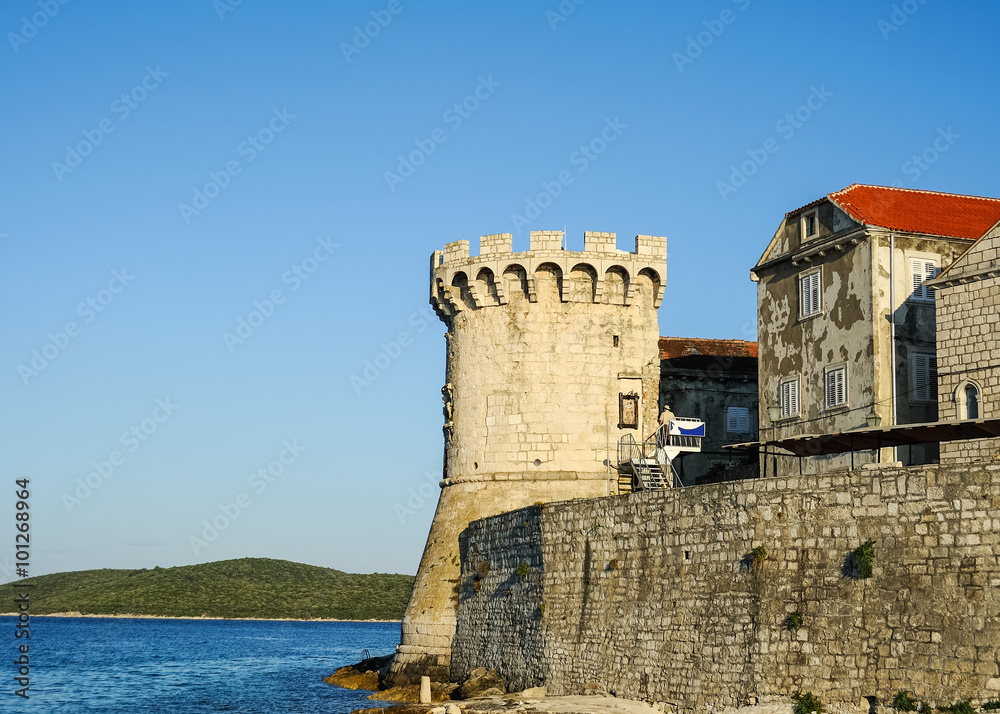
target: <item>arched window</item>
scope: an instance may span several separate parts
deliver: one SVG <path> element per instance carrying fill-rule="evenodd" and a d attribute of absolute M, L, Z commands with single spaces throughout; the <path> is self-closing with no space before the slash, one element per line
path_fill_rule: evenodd
<path fill-rule="evenodd" d="M 969 419 L 975 419 L 979 418 L 979 389 L 972 383 L 966 385 L 964 392 L 965 414 L 964 418 Z"/>
<path fill-rule="evenodd" d="M 975 383 L 971 381 L 965 381 L 956 388 L 955 396 L 955 400 L 957 404 L 957 415 L 959 419 L 978 419 L 981 415 L 981 392 L 979 386 Z"/>

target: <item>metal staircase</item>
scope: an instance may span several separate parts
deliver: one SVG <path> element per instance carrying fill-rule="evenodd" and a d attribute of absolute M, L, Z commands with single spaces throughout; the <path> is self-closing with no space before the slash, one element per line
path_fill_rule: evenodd
<path fill-rule="evenodd" d="M 631 474 L 631 491 L 662 489 L 683 486 L 669 459 L 662 463 L 656 458 L 656 442 L 655 435 L 642 442 L 637 442 L 630 433 L 621 439 L 618 446 L 619 473 Z"/>
<path fill-rule="evenodd" d="M 639 443 L 631 434 L 626 434 L 618 443 L 619 490 L 639 491 L 684 486 L 671 461 L 681 452 L 699 452 L 704 434 L 704 422 L 692 419 L 676 419 L 668 425 L 662 426 L 648 438 Z"/>

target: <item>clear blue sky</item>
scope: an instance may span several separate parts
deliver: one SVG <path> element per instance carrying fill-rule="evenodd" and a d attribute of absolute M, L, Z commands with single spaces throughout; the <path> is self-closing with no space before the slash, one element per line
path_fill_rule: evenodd
<path fill-rule="evenodd" d="M 437 497 L 406 503 L 440 468 L 444 325 L 426 320 L 428 255 L 449 241 L 514 231 L 516 249 L 527 248 L 528 230 L 568 229 L 570 248 L 582 248 L 584 230 L 615 231 L 623 249 L 637 232 L 668 236 L 668 279 L 660 321 L 662 335 L 755 339 L 755 290 L 747 275 L 786 211 L 857 181 L 1000 197 L 995 3 L 893 2 L 561 2 L 285 2 L 204 0 L 181 3 L 8 0 L 0 11 L 3 121 L 0 139 L 0 430 L 5 436 L 0 481 L 0 565 L 14 560 L 14 480 L 31 478 L 31 574 L 88 568 L 168 566 L 246 556 L 283 558 L 352 571 L 415 572 Z M 189 540 L 220 514 L 220 504 L 240 516 L 196 553 Z M 384 344 L 394 357 L 369 385 L 351 385 Z M 546 185 L 557 194 L 530 224 L 515 218 Z M 590 159 L 577 152 L 613 124 L 612 141 Z M 90 477 L 97 488 L 74 495 L 95 464 L 111 475 Z M 268 482 L 254 473 L 269 466 L 280 474 Z M 390 343 L 404 330 L 409 338 L 398 351 Z M 398 164 L 417 151 L 413 172 Z M 562 170 L 573 182 L 551 188 Z M 415 508 L 401 520 L 396 505 Z"/>

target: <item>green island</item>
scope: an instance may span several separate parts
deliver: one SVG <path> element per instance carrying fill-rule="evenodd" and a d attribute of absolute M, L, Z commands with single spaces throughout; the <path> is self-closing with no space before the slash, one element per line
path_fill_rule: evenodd
<path fill-rule="evenodd" d="M 351 574 L 328 568 L 268 558 L 243 558 L 188 566 L 131 570 L 125 569 L 101 569 L 58 573 L 19 580 L 16 585 L 31 585 L 31 614 L 76 613 L 83 615 L 130 615 L 184 617 L 291 619 L 400 620 L 414 583 L 414 576 L 394 574 Z"/>

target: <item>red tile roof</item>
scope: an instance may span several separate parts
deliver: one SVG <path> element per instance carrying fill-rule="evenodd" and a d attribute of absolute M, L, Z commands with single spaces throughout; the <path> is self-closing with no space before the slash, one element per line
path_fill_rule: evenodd
<path fill-rule="evenodd" d="M 666 337 L 661 336 L 658 342 L 660 355 L 660 359 L 670 359 L 679 357 L 699 355 L 706 356 L 758 357 L 758 343 L 740 340 L 725 340 L 696 338 Z"/>
<path fill-rule="evenodd" d="M 829 194 L 828 198 L 856 220 L 867 225 L 902 231 L 963 238 L 973 240 L 978 239 L 1000 220 L 1000 199 L 859 184 L 853 184 L 843 190 Z"/>

